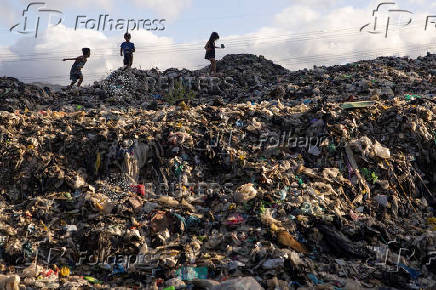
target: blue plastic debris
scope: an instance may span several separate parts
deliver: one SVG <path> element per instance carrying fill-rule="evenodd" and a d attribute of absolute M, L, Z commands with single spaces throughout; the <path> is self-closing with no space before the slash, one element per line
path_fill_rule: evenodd
<path fill-rule="evenodd" d="M 243 127 L 244 125 L 244 124 L 241 120 L 237 120 L 236 122 L 236 126 L 239 127 Z"/>
<path fill-rule="evenodd" d="M 323 281 L 318 279 L 314 274 L 308 274 L 308 278 L 316 285 L 322 284 L 323 282 Z"/>
<path fill-rule="evenodd" d="M 407 272 L 408 272 L 412 279 L 415 280 L 422 274 L 417 270 L 410 268 L 405 265 L 400 263 L 399 265 L 398 263 L 398 266 L 405 270 Z"/>
<path fill-rule="evenodd" d="M 293 286 L 302 287 L 302 284 L 297 281 L 291 281 L 289 284 L 289 286 Z"/>
<path fill-rule="evenodd" d="M 186 225 L 186 219 L 180 215 L 176 213 L 174 213 L 174 216 L 182 222 L 185 227 Z"/>
<path fill-rule="evenodd" d="M 115 264 L 113 267 L 112 275 L 115 275 L 122 274 L 126 273 L 126 271 L 123 265 L 119 264 Z"/>

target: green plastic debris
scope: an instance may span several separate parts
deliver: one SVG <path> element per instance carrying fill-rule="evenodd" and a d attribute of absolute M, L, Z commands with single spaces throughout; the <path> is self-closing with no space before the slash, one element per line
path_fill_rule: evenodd
<path fill-rule="evenodd" d="M 76 108 L 78 110 L 80 110 L 84 107 L 81 105 L 77 105 Z"/>
<path fill-rule="evenodd" d="M 175 290 L 176 289 L 175 286 L 171 286 L 169 287 L 162 289 L 164 290 Z"/>
<path fill-rule="evenodd" d="M 91 276 L 86 276 L 82 277 L 85 278 L 83 279 L 93 284 L 102 284 L 102 281 L 100 281 L 95 278 Z"/>
<path fill-rule="evenodd" d="M 408 102 L 409 101 L 421 98 L 423 97 L 419 95 L 415 95 L 407 94 L 406 93 L 405 98 Z"/>
<path fill-rule="evenodd" d="M 364 177 L 368 182 L 372 182 L 374 185 L 378 179 L 378 177 L 375 172 L 371 172 L 369 169 L 365 168 L 364 167 L 361 171 L 361 172 Z"/>
<path fill-rule="evenodd" d="M 336 145 L 334 143 L 330 143 L 328 147 L 328 151 L 331 153 L 334 153 L 336 150 Z"/>
<path fill-rule="evenodd" d="M 3 96 L 9 93 L 10 92 L 10 88 L 6 88 L 5 91 L 6 92 L 3 92 L 0 96 Z"/>
<path fill-rule="evenodd" d="M 362 174 L 365 178 L 366 179 L 368 180 L 370 177 L 370 172 L 367 168 L 363 168 L 361 171 Z"/>
<path fill-rule="evenodd" d="M 174 170 L 177 177 L 181 175 L 183 172 L 184 167 L 183 164 L 181 164 L 177 162 L 176 162 L 174 166 Z"/>
<path fill-rule="evenodd" d="M 207 279 L 208 277 L 208 268 L 206 267 L 187 267 L 183 266 L 177 270 L 176 271 L 176 277 L 180 278 L 183 281 L 191 281 L 195 279 Z"/>
<path fill-rule="evenodd" d="M 346 102 L 341 105 L 341 108 L 344 109 L 362 108 L 364 108 L 372 106 L 376 104 L 376 102 L 374 101 L 359 101 L 357 102 Z"/>
<path fill-rule="evenodd" d="M 378 177 L 375 172 L 372 172 L 371 174 L 371 178 L 374 185 L 378 179 Z"/>
<path fill-rule="evenodd" d="M 266 209 L 264 204 L 262 201 L 260 208 L 260 212 L 261 214 L 265 213 Z"/>
<path fill-rule="evenodd" d="M 299 185 L 302 186 L 304 184 L 303 180 L 296 175 L 295 177 L 297 180 Z"/>

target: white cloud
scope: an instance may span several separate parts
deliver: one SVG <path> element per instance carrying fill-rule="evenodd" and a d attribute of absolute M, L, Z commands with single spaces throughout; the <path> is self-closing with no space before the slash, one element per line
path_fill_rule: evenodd
<path fill-rule="evenodd" d="M 12 6 L 7 2 L 6 3 L 2 3 L 2 7 L 0 10 L 0 23 L 4 23 L 8 24 L 13 22 L 15 18 L 14 15 L 16 15 L 12 12 L 13 10 Z"/>
<path fill-rule="evenodd" d="M 166 17 L 168 21 L 172 21 L 179 16 L 182 11 L 191 6 L 193 0 L 134 0 L 134 3 L 139 7 L 144 7 L 152 9 L 158 13 L 159 13 L 160 17 Z"/>
<path fill-rule="evenodd" d="M 384 38 L 384 33 L 373 35 L 366 30 L 359 32 L 360 27 L 373 21 L 372 11 L 375 7 L 372 2 L 366 9 L 357 9 L 351 6 L 342 7 L 326 11 L 320 11 L 315 7 L 299 4 L 288 7 L 276 16 L 273 25 L 260 29 L 255 36 L 233 36 L 229 38 L 224 38 L 223 41 L 229 41 L 227 53 L 236 52 L 241 53 L 241 48 L 248 52 L 261 54 L 291 69 L 298 69 L 315 65 L 330 65 L 350 62 L 365 58 L 374 58 L 378 56 L 396 54 L 414 56 L 425 53 L 429 48 L 429 44 L 433 43 L 433 52 L 436 48 L 436 37 L 433 30 L 424 31 L 426 13 L 415 11 L 412 24 L 400 29 L 398 23 L 404 23 L 409 19 L 403 15 L 400 22 L 397 17 L 391 15 L 391 23 L 388 33 L 388 38 Z M 232 47 L 232 39 L 244 39 L 244 47 Z M 387 24 L 380 14 L 378 29 L 383 32 Z"/>
<path fill-rule="evenodd" d="M 317 9 L 321 8 L 325 8 L 334 6 L 339 1 L 335 0 L 295 0 L 292 2 L 298 5 L 299 4 L 303 4 L 303 5 Z"/>
<path fill-rule="evenodd" d="M 119 46 L 121 41 L 118 36 L 108 37 L 101 32 L 89 30 L 76 30 L 60 25 L 48 29 L 36 39 L 29 37 L 19 39 L 11 48 L 3 48 L 4 53 L 0 51 L 0 55 L 9 54 L 0 60 L 0 72 L 7 72 L 8 76 L 18 77 L 24 81 L 43 81 L 64 84 L 69 83 L 69 73 L 72 62 L 63 62 L 62 58 L 71 58 L 81 55 L 81 48 L 86 47 L 91 48 L 91 56 L 83 70 L 85 81 L 87 83 L 104 78 L 109 72 L 122 66 L 122 58 L 119 54 Z M 157 36 L 147 31 L 132 32 L 132 40 L 135 44 L 137 49 L 134 59 L 134 66 L 148 69 L 158 66 L 159 68 L 178 67 L 188 67 L 194 63 L 196 58 L 195 54 L 186 53 L 186 48 L 179 48 L 170 38 Z"/>
<path fill-rule="evenodd" d="M 170 21 L 179 16 L 182 11 L 187 8 L 192 4 L 192 0 L 125 0 L 123 5 L 133 5 L 140 8 L 144 7 L 155 11 L 160 14 L 161 17 L 167 17 L 169 21 Z M 113 0 L 95 0 L 91 1 L 85 0 L 76 0 L 71 2 L 63 0 L 48 0 L 44 1 L 50 6 L 53 6 L 61 8 L 77 7 L 82 8 L 97 7 L 99 8 L 110 9 L 114 7 L 115 1 Z"/>
<path fill-rule="evenodd" d="M 300 29 L 302 28 L 304 24 L 313 22 L 314 21 L 318 21 L 320 14 L 312 8 L 306 6 L 300 5 L 297 5 L 287 8 L 275 17 L 276 26 L 283 28 L 287 28 Z"/>

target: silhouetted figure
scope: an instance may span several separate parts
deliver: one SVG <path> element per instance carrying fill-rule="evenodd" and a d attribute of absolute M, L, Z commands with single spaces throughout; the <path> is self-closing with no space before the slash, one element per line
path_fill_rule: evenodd
<path fill-rule="evenodd" d="M 124 34 L 125 43 L 124 41 L 121 45 L 120 52 L 121 57 L 122 56 L 124 56 L 123 65 L 124 63 L 124 69 L 129 68 L 131 68 L 133 61 L 133 54 L 135 51 L 135 47 L 134 43 L 130 42 L 131 38 L 130 32 L 129 34 L 128 32 Z"/>
<path fill-rule="evenodd" d="M 67 58 L 62 60 L 64 61 L 71 60 L 75 60 L 70 72 L 70 80 L 73 82 L 66 88 L 71 88 L 78 80 L 77 87 L 80 87 L 83 81 L 83 77 L 82 70 L 83 66 L 86 64 L 87 60 L 90 56 L 90 49 L 88 48 L 82 48 L 82 51 L 83 55 L 76 58 Z"/>
<path fill-rule="evenodd" d="M 217 32 L 213 32 L 211 35 L 209 40 L 205 46 L 206 52 L 205 59 L 208 59 L 211 63 L 210 69 L 210 73 L 212 74 L 216 73 L 216 68 L 215 49 L 219 47 L 214 46 L 217 39 L 218 41 L 219 37 L 219 36 Z"/>

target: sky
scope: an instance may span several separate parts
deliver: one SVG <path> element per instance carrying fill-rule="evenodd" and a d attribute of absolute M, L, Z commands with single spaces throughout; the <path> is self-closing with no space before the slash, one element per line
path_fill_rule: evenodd
<path fill-rule="evenodd" d="M 134 67 L 144 69 L 156 67 L 162 70 L 172 67 L 198 69 L 209 64 L 204 58 L 204 46 L 213 30 L 221 35 L 216 45 L 225 44 L 225 49 L 217 50 L 217 60 L 228 54 L 247 53 L 262 55 L 291 70 L 310 68 L 314 66 L 343 64 L 354 61 L 388 55 L 416 57 L 431 52 L 436 53 L 436 2 L 429 0 L 373 1 L 335 0 L 222 0 L 218 1 L 204 0 L 79 0 L 72 1 L 58 0 L 0 0 L 0 76 L 16 77 L 25 82 L 44 82 L 65 85 L 69 83 L 69 73 L 72 63 L 61 60 L 79 56 L 83 47 L 91 47 L 91 56 L 83 70 L 85 85 L 100 80 L 122 65 L 122 57 L 118 54 L 129 19 L 129 27 L 138 26 L 130 31 L 137 50 L 134 59 Z M 125 23 L 110 31 L 108 24 L 104 31 L 101 24 L 97 30 L 99 15 L 106 15 L 115 22 Z M 26 28 L 23 13 L 30 3 L 35 3 L 24 13 L 27 18 Z M 36 39 L 35 29 L 38 18 L 39 22 Z M 379 9 L 372 15 L 380 3 Z"/>

